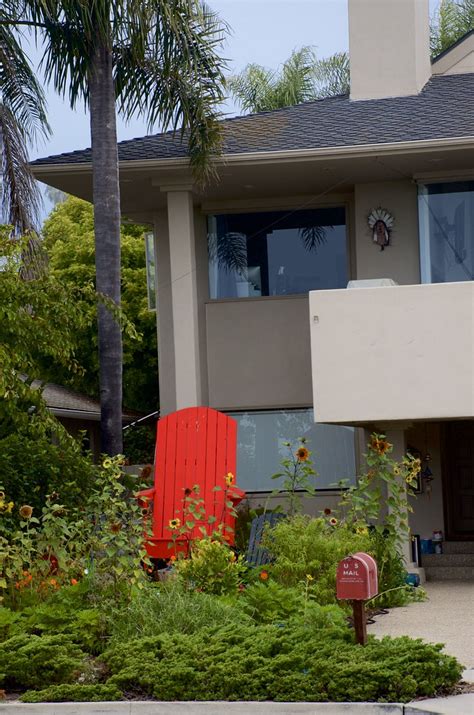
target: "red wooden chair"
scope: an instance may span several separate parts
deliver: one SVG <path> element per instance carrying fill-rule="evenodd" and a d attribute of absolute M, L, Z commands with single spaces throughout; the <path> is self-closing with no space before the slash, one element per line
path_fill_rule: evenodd
<path fill-rule="evenodd" d="M 203 538 L 203 529 L 210 536 L 220 524 L 228 543 L 234 544 L 233 531 L 236 522 L 226 502 L 232 502 L 233 507 L 244 498 L 246 493 L 236 487 L 235 482 L 229 487 L 226 482 L 227 475 L 236 473 L 236 447 L 237 423 L 233 418 L 208 407 L 194 407 L 180 410 L 159 420 L 157 428 L 154 487 L 138 494 L 142 506 L 147 506 L 151 517 L 151 536 L 147 549 L 150 557 L 166 559 L 173 555 L 175 549 L 170 545 L 173 537 L 172 520 L 179 519 L 182 524 L 185 494 L 198 494 L 203 499 L 207 517 L 212 516 L 211 524 L 207 523 L 207 518 L 196 524 L 189 534 L 190 539 Z M 179 551 L 187 548 L 189 541 L 184 537 L 175 541 Z"/>

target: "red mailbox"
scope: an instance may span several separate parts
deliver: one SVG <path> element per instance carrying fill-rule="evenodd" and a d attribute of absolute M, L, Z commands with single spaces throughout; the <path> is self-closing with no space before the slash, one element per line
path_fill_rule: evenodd
<path fill-rule="evenodd" d="M 372 598 L 378 594 L 378 587 L 377 566 L 375 560 L 369 555 L 363 552 L 359 552 L 344 559 L 339 563 L 337 571 L 337 599 L 344 600 L 364 601 Z"/>

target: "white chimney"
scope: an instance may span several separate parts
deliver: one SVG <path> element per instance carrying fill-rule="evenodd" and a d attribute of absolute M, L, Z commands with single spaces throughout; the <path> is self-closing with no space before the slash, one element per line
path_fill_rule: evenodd
<path fill-rule="evenodd" d="M 358 100 L 411 95 L 415 95 L 419 93 L 431 76 L 429 17 L 429 0 L 349 0 L 349 45 L 351 80 L 351 99 Z"/>

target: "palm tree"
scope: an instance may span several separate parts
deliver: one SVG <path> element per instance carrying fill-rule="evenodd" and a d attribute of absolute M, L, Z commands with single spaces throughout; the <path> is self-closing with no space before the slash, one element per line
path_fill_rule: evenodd
<path fill-rule="evenodd" d="M 127 119 L 138 113 L 146 115 L 150 128 L 159 120 L 163 129 L 181 130 L 189 145 L 190 165 L 202 181 L 212 174 L 210 159 L 219 150 L 221 134 L 216 107 L 223 98 L 221 61 L 218 55 L 224 29 L 217 17 L 199 0 L 3 0 L 0 16 L 0 29 L 18 32 L 25 27 L 30 27 L 44 47 L 43 66 L 45 77 L 62 96 L 67 95 L 72 109 L 82 100 L 90 108 L 96 269 L 96 289 L 103 298 L 98 307 L 98 328 L 102 450 L 111 455 L 122 452 L 122 343 L 119 317 L 120 303 L 120 206 L 116 119 L 116 108 Z"/>
<path fill-rule="evenodd" d="M 239 74 L 227 80 L 227 85 L 244 112 L 254 112 L 267 111 L 339 94 L 346 94 L 349 90 L 349 59 L 347 53 L 337 53 L 326 59 L 318 60 L 312 47 L 305 46 L 298 50 L 295 50 L 282 66 L 280 71 L 271 70 L 256 64 L 250 64 Z"/>
<path fill-rule="evenodd" d="M 441 0 L 437 9 L 432 18 L 431 25 L 431 51 L 433 58 L 442 52 L 447 49 L 465 34 L 474 28 L 474 0 Z"/>
<path fill-rule="evenodd" d="M 40 136 L 46 137 L 50 131 L 46 118 L 44 94 L 18 44 L 14 35 L 7 27 L 0 35 L 0 200 L 0 220 L 12 226 L 15 234 L 26 234 L 34 231 L 37 227 L 40 204 L 40 194 L 28 163 L 28 146 L 36 143 Z M 31 250 L 35 240 L 32 236 L 29 246 Z"/>

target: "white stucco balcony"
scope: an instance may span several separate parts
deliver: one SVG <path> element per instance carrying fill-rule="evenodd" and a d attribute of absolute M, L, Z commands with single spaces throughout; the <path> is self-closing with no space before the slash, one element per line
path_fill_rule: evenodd
<path fill-rule="evenodd" d="M 310 293 L 311 348 L 314 408 L 316 421 L 326 423 L 362 424 L 412 420 L 474 418 L 474 282 L 442 284 L 348 288 L 344 290 L 314 291 Z"/>

